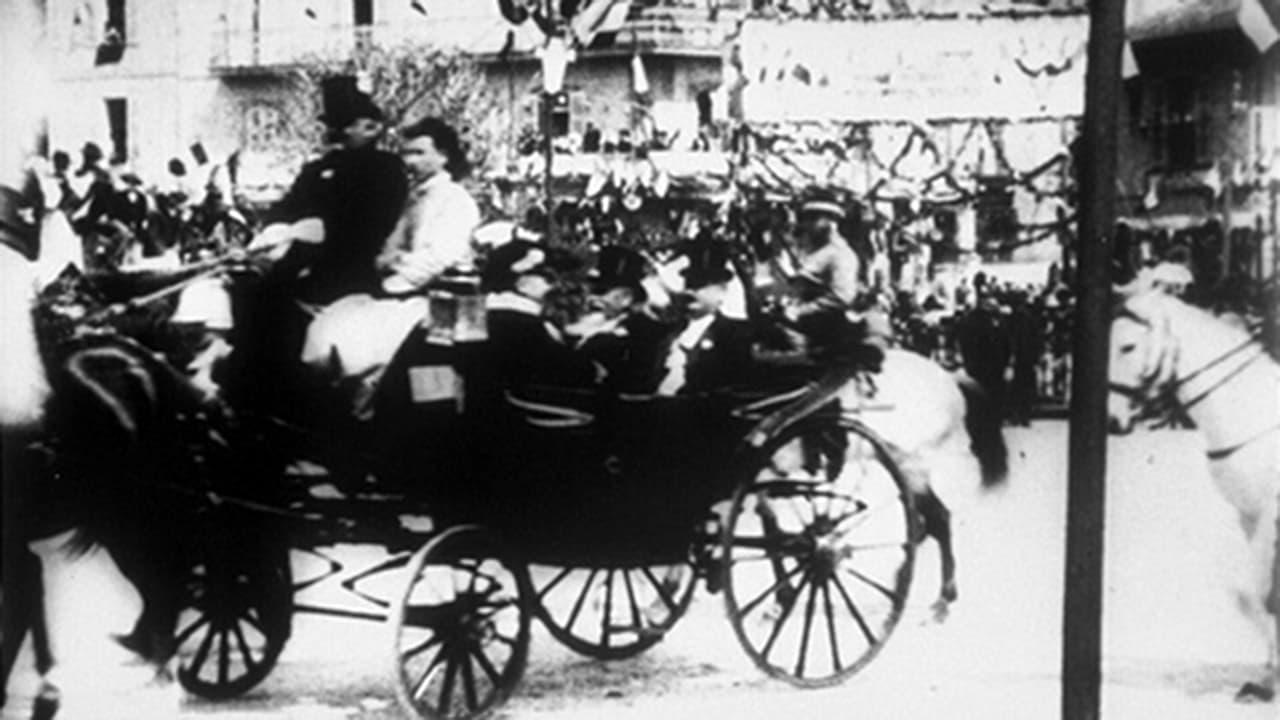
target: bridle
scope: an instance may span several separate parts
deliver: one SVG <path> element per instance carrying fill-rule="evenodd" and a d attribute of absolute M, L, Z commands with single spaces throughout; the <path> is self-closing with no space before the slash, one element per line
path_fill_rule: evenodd
<path fill-rule="evenodd" d="M 1155 371 L 1144 376 L 1139 384 L 1130 385 L 1109 380 L 1109 390 L 1138 403 L 1141 416 L 1159 418 L 1153 427 L 1159 428 L 1169 426 L 1177 420 L 1177 414 L 1187 412 L 1238 376 L 1252 365 L 1268 355 L 1257 342 L 1258 337 L 1256 333 L 1184 376 L 1173 376 L 1158 384 Z M 1181 402 L 1177 398 L 1177 392 L 1207 372 L 1251 350 L 1252 354 L 1208 386 L 1189 399 Z M 1205 451 L 1210 460 L 1223 459 L 1237 450 L 1280 426 L 1276 424 L 1267 427 L 1258 434 L 1230 447 Z M 1126 316 L 1152 329 L 1151 323 L 1126 312 Z"/>

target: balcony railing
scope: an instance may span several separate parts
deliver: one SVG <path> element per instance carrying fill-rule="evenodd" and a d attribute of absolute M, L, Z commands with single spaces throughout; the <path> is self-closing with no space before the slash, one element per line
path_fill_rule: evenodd
<path fill-rule="evenodd" d="M 488 47 L 497 48 L 502 44 L 504 29 L 491 23 L 459 22 L 436 22 L 432 23 L 382 23 L 364 26 L 338 25 L 319 27 L 305 26 L 254 30 L 250 28 L 226 27 L 213 32 L 210 66 L 214 72 L 233 73 L 257 70 L 287 68 L 320 58 L 331 59 L 347 59 L 360 49 L 376 47 L 394 47 L 410 41 L 434 47 L 455 48 L 465 52 L 476 52 Z"/>
<path fill-rule="evenodd" d="M 348 58 L 360 48 L 395 46 L 408 41 L 452 48 L 481 55 L 495 53 L 502 45 L 508 27 L 499 18 L 497 22 L 474 21 L 379 24 L 364 26 L 339 25 L 318 27 L 303 26 L 254 30 L 250 27 L 227 25 L 213 31 L 210 67 L 214 72 L 230 74 L 292 67 L 319 58 Z M 661 6 L 646 9 L 632 18 L 616 33 L 613 49 L 629 52 L 636 49 L 651 52 L 698 55 L 717 55 L 742 12 L 722 11 L 716 20 L 710 19 L 705 8 L 697 10 L 676 6 Z M 537 42 L 530 22 L 518 29 L 517 52 L 531 51 Z"/>
<path fill-rule="evenodd" d="M 384 43 L 398 39 L 389 36 L 396 28 L 364 26 L 333 26 L 329 27 L 304 27 L 264 30 L 223 28 L 214 32 L 211 45 L 213 49 L 210 65 L 212 70 L 230 72 L 268 68 L 287 68 L 317 57 L 330 58 L 349 57 L 357 48 L 373 42 Z"/>
<path fill-rule="evenodd" d="M 727 36 L 733 30 L 733 25 L 722 21 L 711 21 L 704 19 L 688 19 L 656 14 L 631 20 L 617 33 L 615 47 L 631 49 L 633 42 L 635 48 L 651 51 L 662 51 L 685 54 L 720 54 Z"/>

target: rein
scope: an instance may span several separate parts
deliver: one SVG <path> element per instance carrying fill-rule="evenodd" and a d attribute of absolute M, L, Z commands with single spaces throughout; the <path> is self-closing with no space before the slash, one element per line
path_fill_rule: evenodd
<path fill-rule="evenodd" d="M 242 265 L 248 260 L 276 249 L 280 243 L 265 243 L 261 246 L 210 259 L 181 268 L 181 272 L 190 274 L 150 293 L 107 305 L 81 318 L 81 322 L 88 323 L 99 322 L 135 309 L 149 305 L 179 292 L 196 283 L 219 275 L 229 269 Z"/>
<path fill-rule="evenodd" d="M 1176 397 L 1177 391 L 1215 367 L 1219 366 L 1254 346 L 1258 338 L 1257 333 L 1253 333 L 1240 343 L 1183 377 L 1176 378 L 1163 387 L 1155 397 L 1148 397 L 1149 383 L 1141 385 L 1127 385 L 1113 381 L 1109 383 L 1109 389 L 1118 394 L 1141 402 L 1145 411 L 1155 410 L 1164 417 L 1157 427 L 1173 424 L 1174 420 L 1173 413 L 1179 410 L 1185 413 L 1237 377 L 1253 364 L 1268 355 L 1258 346 L 1256 352 L 1206 388 L 1185 402 L 1177 402 Z M 1280 427 L 1280 422 L 1269 426 L 1246 439 L 1229 447 L 1206 450 L 1208 460 L 1221 460 Z"/>
<path fill-rule="evenodd" d="M 1236 377 L 1251 365 L 1265 356 L 1265 352 L 1259 347 L 1253 356 L 1249 358 L 1190 400 L 1182 404 L 1183 409 L 1187 410 L 1202 401 L 1214 392 Z M 1171 388 L 1173 392 L 1206 371 L 1216 366 L 1254 344 L 1256 337 L 1251 335 L 1244 342 L 1193 372 L 1173 383 Z"/>

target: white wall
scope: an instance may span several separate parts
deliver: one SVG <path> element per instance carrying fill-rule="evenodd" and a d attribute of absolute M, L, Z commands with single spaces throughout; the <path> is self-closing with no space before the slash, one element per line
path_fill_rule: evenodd
<path fill-rule="evenodd" d="M 43 90 L 48 84 L 45 42 L 40 29 L 43 3 L 39 0 L 0 0 L 0 82 L 0 97 L 5 98 L 4 110 L 0 112 L 0 183 L 14 184 L 26 159 L 33 153 L 47 113 L 48 93 Z"/>

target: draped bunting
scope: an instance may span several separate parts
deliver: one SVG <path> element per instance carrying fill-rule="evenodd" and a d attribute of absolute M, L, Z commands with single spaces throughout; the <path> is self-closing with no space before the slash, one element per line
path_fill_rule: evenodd
<path fill-rule="evenodd" d="M 1082 112 L 1087 18 L 1083 13 L 1018 17 L 895 18 L 872 21 L 791 21 L 784 23 L 754 19 L 746 20 L 736 40 L 747 85 L 742 92 L 747 121 L 844 120 L 914 120 L 981 117 L 1022 118 L 1079 116 Z"/>

